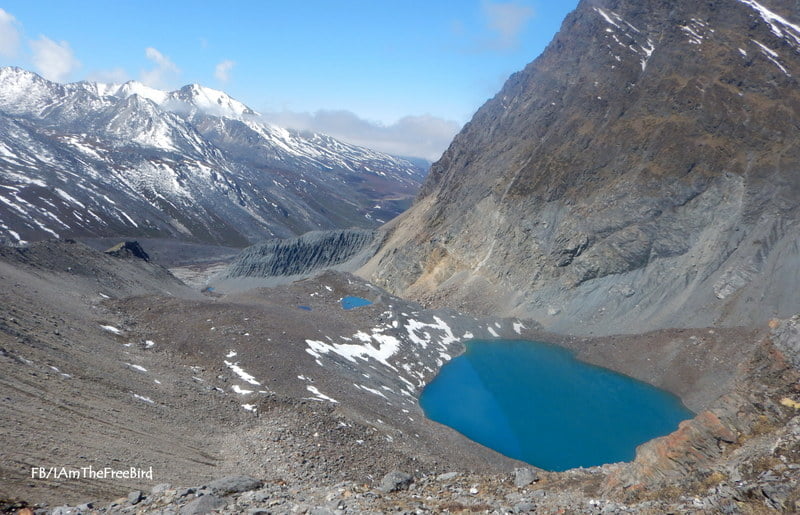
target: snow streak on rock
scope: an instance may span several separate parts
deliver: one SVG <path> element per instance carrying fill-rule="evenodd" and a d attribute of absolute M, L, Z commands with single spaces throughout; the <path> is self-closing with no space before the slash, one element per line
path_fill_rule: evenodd
<path fill-rule="evenodd" d="M 338 401 L 320 392 L 315 386 L 311 385 L 307 385 L 305 388 L 315 396 L 315 400 L 327 401 L 333 403 L 338 403 Z"/>
<path fill-rule="evenodd" d="M 606 38 L 610 40 L 606 45 L 617 62 L 621 62 L 620 51 L 631 52 L 638 57 L 643 71 L 645 70 L 650 57 L 655 49 L 655 45 L 649 37 L 646 37 L 640 29 L 626 21 L 613 11 L 596 7 L 594 10 L 612 27 L 607 27 L 604 33 Z"/>
<path fill-rule="evenodd" d="M 224 360 L 225 365 L 233 371 L 239 378 L 248 383 L 254 385 L 260 386 L 262 384 L 256 380 L 253 376 L 247 373 L 239 366 L 238 362 L 234 363 Z"/>

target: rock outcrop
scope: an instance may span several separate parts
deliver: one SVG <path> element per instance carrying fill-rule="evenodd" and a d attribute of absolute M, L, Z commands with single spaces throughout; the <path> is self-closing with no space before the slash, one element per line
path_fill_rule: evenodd
<path fill-rule="evenodd" d="M 228 268 L 210 283 L 216 288 L 235 288 L 238 283 L 250 289 L 256 285 L 272 285 L 290 282 L 319 272 L 324 269 L 331 268 L 342 271 L 353 271 L 365 263 L 375 252 L 380 242 L 380 232 L 363 229 L 344 229 L 346 230 L 313 231 L 296 238 L 276 239 L 248 247 L 242 251 Z"/>
<path fill-rule="evenodd" d="M 124 258 L 132 258 L 141 259 L 148 262 L 151 259 L 147 253 L 137 241 L 125 241 L 113 246 L 105 251 L 105 254 L 115 257 Z"/>
<path fill-rule="evenodd" d="M 762 499 L 770 508 L 792 512 L 799 498 L 800 465 L 794 463 L 800 456 L 800 417 L 796 400 L 800 369 L 795 365 L 800 355 L 799 316 L 783 321 L 772 320 L 772 331 L 755 350 L 749 360 L 740 366 L 737 380 L 728 393 L 694 418 L 681 423 L 680 428 L 671 434 L 645 443 L 638 448 L 635 461 L 612 472 L 603 480 L 604 495 L 615 495 L 629 498 L 646 496 L 645 491 L 672 487 L 688 492 L 703 484 L 707 487 L 720 483 L 708 491 L 711 499 L 743 502 L 748 499 Z M 703 508 L 712 509 L 719 507 L 711 503 Z"/>
<path fill-rule="evenodd" d="M 542 55 L 508 80 L 502 90 L 479 110 L 432 169 L 413 208 L 389 226 L 386 243 L 361 273 L 386 289 L 435 305 L 451 305 L 478 312 L 531 317 L 556 332 L 610 334 L 663 328 L 764 323 L 772 316 L 792 316 L 800 307 L 795 291 L 800 287 L 798 234 L 800 146 L 796 145 L 800 110 L 800 10 L 794 2 L 783 0 L 709 2 L 648 0 L 583 0 Z"/>

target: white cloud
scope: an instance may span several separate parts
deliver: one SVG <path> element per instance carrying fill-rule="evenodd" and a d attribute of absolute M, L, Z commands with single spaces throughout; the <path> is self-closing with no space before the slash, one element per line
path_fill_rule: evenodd
<path fill-rule="evenodd" d="M 8 12 L 0 8 L 0 55 L 7 57 L 15 57 L 18 51 L 20 38 L 20 34 L 17 20 Z"/>
<path fill-rule="evenodd" d="M 145 50 L 146 57 L 156 65 L 152 69 L 141 71 L 141 81 L 145 84 L 155 88 L 168 88 L 177 77 L 180 72 L 180 70 L 169 58 L 153 47 L 147 47 Z"/>
<path fill-rule="evenodd" d="M 90 73 L 87 79 L 94 82 L 119 84 L 128 81 L 130 77 L 126 71 L 120 67 L 119 67 L 108 70 L 101 70 Z"/>
<path fill-rule="evenodd" d="M 347 110 L 321 110 L 314 113 L 301 113 L 288 111 L 264 113 L 264 119 L 279 126 L 323 133 L 353 144 L 400 156 L 421 157 L 431 161 L 438 160 L 460 128 L 458 123 L 429 115 L 407 116 L 390 125 L 386 125 L 365 120 Z"/>
<path fill-rule="evenodd" d="M 518 45 L 518 37 L 528 22 L 534 15 L 534 11 L 531 7 L 512 2 L 506 2 L 498 3 L 484 0 L 482 6 L 489 29 L 496 34 L 496 39 L 492 42 L 492 46 L 496 49 L 502 50 L 514 48 Z"/>
<path fill-rule="evenodd" d="M 235 62 L 230 60 L 224 60 L 216 65 L 214 74 L 217 79 L 224 83 L 230 79 L 230 73 L 231 69 L 235 66 Z"/>
<path fill-rule="evenodd" d="M 62 82 L 66 80 L 73 71 L 80 67 L 81 63 L 74 57 L 72 50 L 67 41 L 55 42 L 43 35 L 37 40 L 31 40 L 29 43 L 33 52 L 32 60 L 35 67 L 43 77 L 53 81 Z"/>

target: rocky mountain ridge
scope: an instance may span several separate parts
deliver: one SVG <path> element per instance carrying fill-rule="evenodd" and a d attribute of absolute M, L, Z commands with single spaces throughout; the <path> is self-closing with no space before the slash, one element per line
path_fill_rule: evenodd
<path fill-rule="evenodd" d="M 297 238 L 291 238 L 270 240 L 246 248 L 228 265 L 224 271 L 209 279 L 207 285 L 216 291 L 238 288 L 251 289 L 257 286 L 270 286 L 287 283 L 316 275 L 327 269 L 351 272 L 357 269 L 373 256 L 380 242 L 381 233 L 377 230 L 355 229 L 316 231 L 309 232 Z"/>
<path fill-rule="evenodd" d="M 531 317 L 552 331 L 576 334 L 630 333 L 659 328 L 759 324 L 774 316 L 790 316 L 800 310 L 795 292 L 800 287 L 798 238 L 800 149 L 796 138 L 800 117 L 800 13 L 794 1 L 728 0 L 724 2 L 585 0 L 566 19 L 558 35 L 539 58 L 510 78 L 501 91 L 478 111 L 431 170 L 414 207 L 389 225 L 387 243 L 360 273 L 388 290 L 435 305 L 451 305 L 476 312 Z"/>
<path fill-rule="evenodd" d="M 129 236 L 173 238 L 196 242 L 240 246 L 271 237 L 292 237 L 310 230 L 376 226 L 402 211 L 416 192 L 426 171 L 407 161 L 335 140 L 325 135 L 288 130 L 261 122 L 256 112 L 222 92 L 194 84 L 169 93 L 134 82 L 116 85 L 83 82 L 59 85 L 20 68 L 0 68 L 0 237 L 11 243 L 53 237 Z"/>

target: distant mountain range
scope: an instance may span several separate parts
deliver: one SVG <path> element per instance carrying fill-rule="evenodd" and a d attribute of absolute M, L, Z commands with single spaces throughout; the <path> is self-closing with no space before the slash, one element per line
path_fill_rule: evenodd
<path fill-rule="evenodd" d="M 356 227 L 373 228 L 403 211 L 412 202 L 427 169 L 415 162 L 338 141 L 326 135 L 289 130 L 264 123 L 255 111 L 220 91 L 193 84 L 167 93 L 133 81 L 121 85 L 86 82 L 59 84 L 20 68 L 0 67 L 0 239 L 10 243 L 56 237 L 128 236 L 177 238 L 188 241 L 239 246 L 269 238 L 295 236 L 311 230 Z"/>

